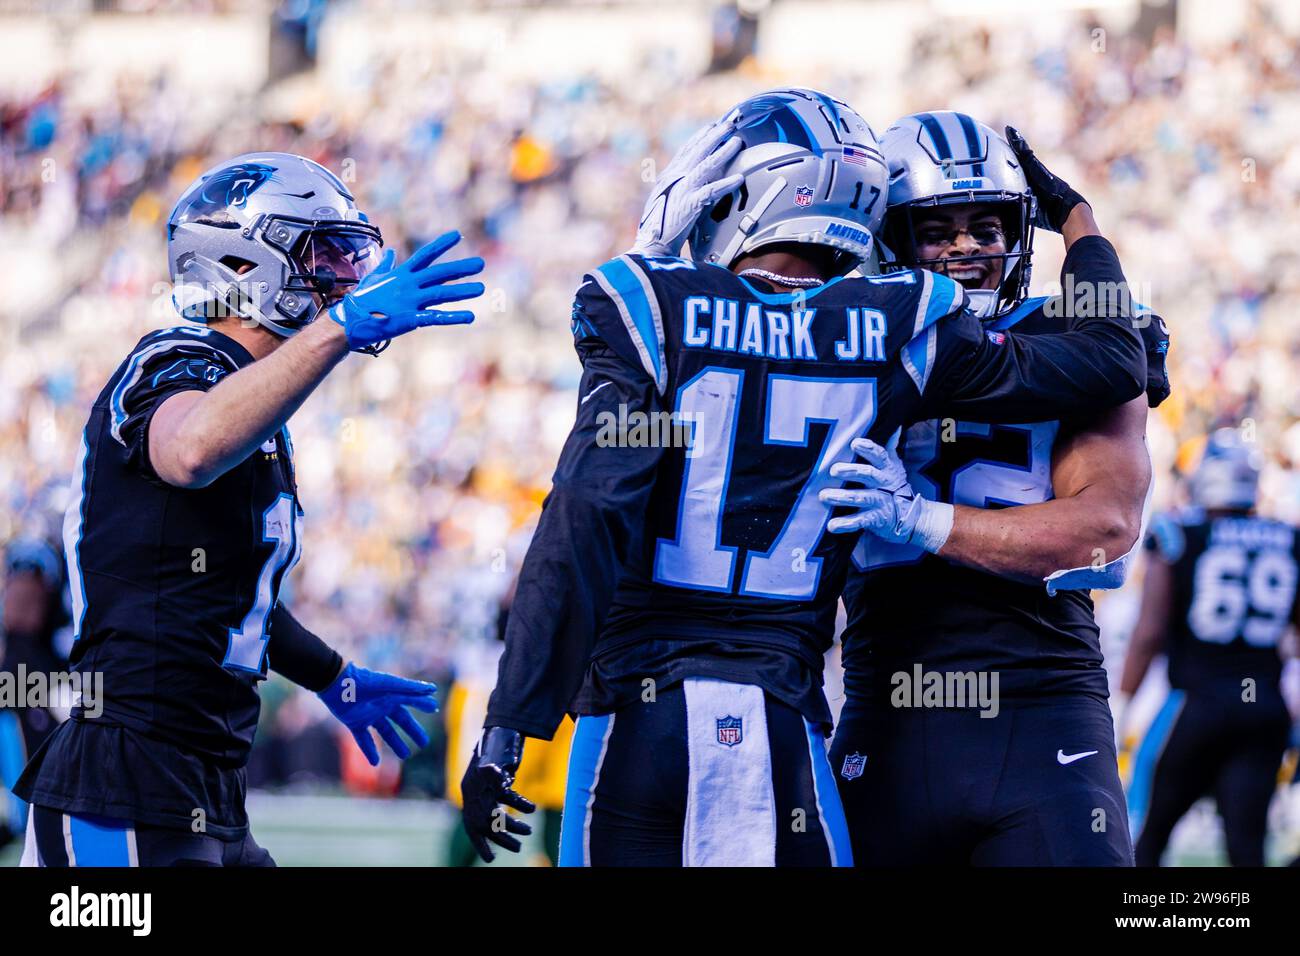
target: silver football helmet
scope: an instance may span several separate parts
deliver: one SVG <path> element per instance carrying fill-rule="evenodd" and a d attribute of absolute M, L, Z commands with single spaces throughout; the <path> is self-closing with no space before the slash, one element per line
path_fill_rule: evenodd
<path fill-rule="evenodd" d="M 1007 313 L 1026 297 L 1030 280 L 1035 200 L 1010 146 L 988 126 L 978 123 L 968 115 L 948 110 L 907 115 L 894 123 L 882 136 L 881 147 L 889 167 L 889 193 L 881 244 L 886 269 L 923 268 L 941 272 L 959 264 L 994 260 L 1001 277 L 994 290 L 967 290 L 974 310 L 987 320 Z M 996 203 L 1000 208 L 1007 252 L 922 260 L 916 252 L 915 224 L 918 214 L 934 207 L 966 203 Z"/>
<path fill-rule="evenodd" d="M 257 322 L 279 335 L 290 336 L 315 319 L 322 307 L 339 299 L 378 264 L 382 235 L 357 208 L 352 195 L 339 178 L 319 164 L 299 155 L 268 152 L 243 154 L 204 173 L 183 194 L 168 219 L 168 257 L 173 283 L 173 302 L 184 317 L 201 322 L 215 316 L 234 315 Z"/>
<path fill-rule="evenodd" d="M 688 238 L 693 259 L 729 267 L 739 258 L 763 246 L 780 243 L 814 244 L 834 250 L 834 266 L 841 274 L 869 259 L 884 214 L 887 171 L 875 134 L 865 120 L 842 101 L 814 90 L 791 88 L 768 91 L 738 104 L 737 134 L 745 145 L 721 175 L 742 174 L 745 180 L 737 190 L 727 194 L 702 214 Z"/>
<path fill-rule="evenodd" d="M 1203 509 L 1249 511 L 1256 505 L 1261 467 L 1261 456 L 1257 449 L 1246 443 L 1236 428 L 1218 428 L 1208 437 L 1202 457 L 1190 480 L 1190 494 L 1193 503 Z"/>

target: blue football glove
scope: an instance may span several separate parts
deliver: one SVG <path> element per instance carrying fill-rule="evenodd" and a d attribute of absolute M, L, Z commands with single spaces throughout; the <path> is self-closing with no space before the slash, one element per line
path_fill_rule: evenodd
<path fill-rule="evenodd" d="M 831 477 L 862 483 L 863 489 L 827 488 L 819 492 L 819 499 L 826 505 L 858 508 L 856 514 L 829 519 L 826 529 L 832 533 L 854 533 L 866 530 L 891 543 L 915 545 L 936 553 L 947 540 L 953 524 L 953 507 L 946 503 L 930 501 L 912 490 L 904 466 L 894 450 L 862 438 L 853 440 L 850 447 L 867 463 L 839 462 L 831 465 Z"/>
<path fill-rule="evenodd" d="M 395 254 L 389 249 L 376 269 L 361 279 L 353 291 L 329 309 L 329 316 L 345 328 L 349 349 L 356 351 L 368 349 L 420 327 L 471 323 L 475 318 L 471 311 L 440 311 L 432 307 L 445 303 L 475 298 L 485 292 L 482 282 L 446 283 L 480 273 L 484 267 L 483 259 L 474 257 L 441 263 L 435 261 L 461 239 L 459 232 L 451 231 L 423 246 L 402 264 L 394 266 Z"/>
<path fill-rule="evenodd" d="M 373 671 L 348 663 L 337 679 L 318 695 L 333 715 L 349 729 L 358 745 L 372 766 L 380 764 L 380 756 L 370 731 L 372 727 L 402 760 L 408 758 L 412 752 L 398 733 L 397 728 L 404 730 L 420 749 L 429 743 L 428 736 L 406 707 L 432 713 L 437 710 L 436 685 Z"/>

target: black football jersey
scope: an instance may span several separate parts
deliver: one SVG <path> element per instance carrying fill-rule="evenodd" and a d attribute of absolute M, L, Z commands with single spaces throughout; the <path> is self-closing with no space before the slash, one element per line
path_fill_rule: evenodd
<path fill-rule="evenodd" d="M 888 700 L 893 673 L 912 673 L 915 664 L 932 671 L 998 673 L 1000 694 L 1031 695 L 1068 690 L 1107 695 L 1107 683 L 1090 593 L 1086 588 L 1049 592 L 1045 586 L 1019 582 L 952 562 L 912 545 L 894 544 L 865 533 L 859 542 L 844 594 L 847 621 L 842 637 L 846 692 L 862 700 Z M 906 467 L 911 487 L 929 499 L 984 509 L 1040 503 L 1054 497 L 1051 474 L 1054 446 L 1062 424 L 1059 420 L 1010 424 L 935 419 L 914 423 L 902 436 L 897 450 Z M 1064 331 L 1059 298 L 1035 297 L 989 325 L 994 331 L 1033 335 Z"/>
<path fill-rule="evenodd" d="M 162 402 L 182 390 L 207 390 L 253 360 L 234 339 L 205 328 L 173 328 L 145 336 L 115 372 L 95 402 L 85 428 L 64 530 L 76 638 L 70 658 L 77 671 L 103 675 L 102 715 L 89 715 L 80 707 L 29 766 L 23 782 L 37 802 L 69 810 L 189 826 L 192 807 L 209 813 L 214 834 L 243 826 L 243 771 L 259 715 L 258 684 L 266 675 L 268 621 L 283 579 L 299 557 L 299 506 L 287 429 L 266 442 L 253 455 L 201 489 L 168 486 L 152 471 L 147 448 L 149 421 Z"/>
<path fill-rule="evenodd" d="M 565 446 L 518 588 L 488 722 L 548 737 L 569 703 L 578 713 L 604 713 L 656 686 L 693 676 L 758 684 L 815 720 L 829 721 L 820 675 L 854 541 L 824 532 L 833 511 L 820 503 L 817 493 L 832 484 L 830 465 L 853 458 L 850 441 L 864 435 L 884 445 L 905 424 L 942 413 L 967 412 L 1006 422 L 1062 413 L 1106 387 L 1137 395 L 1146 367 L 1134 330 L 1108 317 L 1089 323 L 1090 335 L 1069 338 L 990 335 L 965 307 L 965 291 L 948 278 L 921 271 L 834 280 L 809 291 L 780 294 L 722 268 L 679 259 L 626 255 L 587 275 L 577 294 L 572 321 L 583 365 L 577 423 Z M 1114 259 L 1109 244 L 1092 252 Z"/>
<path fill-rule="evenodd" d="M 1248 677 L 1260 691 L 1277 691 L 1282 665 L 1277 645 L 1294 617 L 1300 571 L 1300 540 L 1293 525 L 1253 515 L 1208 515 L 1197 509 L 1157 517 L 1146 545 L 1173 567 L 1174 593 L 1166 642 L 1170 686 L 1187 690 L 1223 689 L 1237 695 Z"/>

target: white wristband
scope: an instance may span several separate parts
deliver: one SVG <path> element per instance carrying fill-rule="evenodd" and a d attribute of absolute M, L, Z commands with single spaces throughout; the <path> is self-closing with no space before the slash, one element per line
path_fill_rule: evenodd
<path fill-rule="evenodd" d="M 955 511 L 951 504 L 920 498 L 923 503 L 916 525 L 910 539 L 910 543 L 921 547 L 931 553 L 937 553 L 946 543 L 953 527 Z"/>

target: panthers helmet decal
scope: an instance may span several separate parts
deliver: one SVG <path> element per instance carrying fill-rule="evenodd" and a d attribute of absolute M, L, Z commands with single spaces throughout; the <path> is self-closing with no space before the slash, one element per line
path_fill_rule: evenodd
<path fill-rule="evenodd" d="M 868 260 L 884 213 L 887 172 L 873 129 L 847 104 L 816 90 L 791 88 L 767 91 L 735 106 L 737 134 L 745 145 L 722 175 L 743 174 L 744 180 L 735 192 L 725 195 L 699 218 L 688 240 L 694 260 L 730 267 L 738 258 L 763 246 L 781 243 L 813 245 L 833 249 L 835 267 L 841 274 Z"/>
<path fill-rule="evenodd" d="M 198 194 L 191 203 L 189 211 L 194 217 L 231 207 L 245 207 L 249 195 L 269 180 L 275 172 L 275 167 L 260 163 L 238 163 L 223 169 L 209 179 L 204 181 Z"/>
<path fill-rule="evenodd" d="M 305 157 L 281 153 L 256 153 L 239 156 L 204 173 L 181 196 L 168 219 L 168 255 L 174 286 L 173 299 L 182 316 L 200 322 L 217 315 L 235 315 L 255 321 L 282 336 L 292 335 L 314 319 L 327 303 L 348 291 L 377 264 L 383 237 L 357 208 L 350 192 L 333 173 Z"/>

